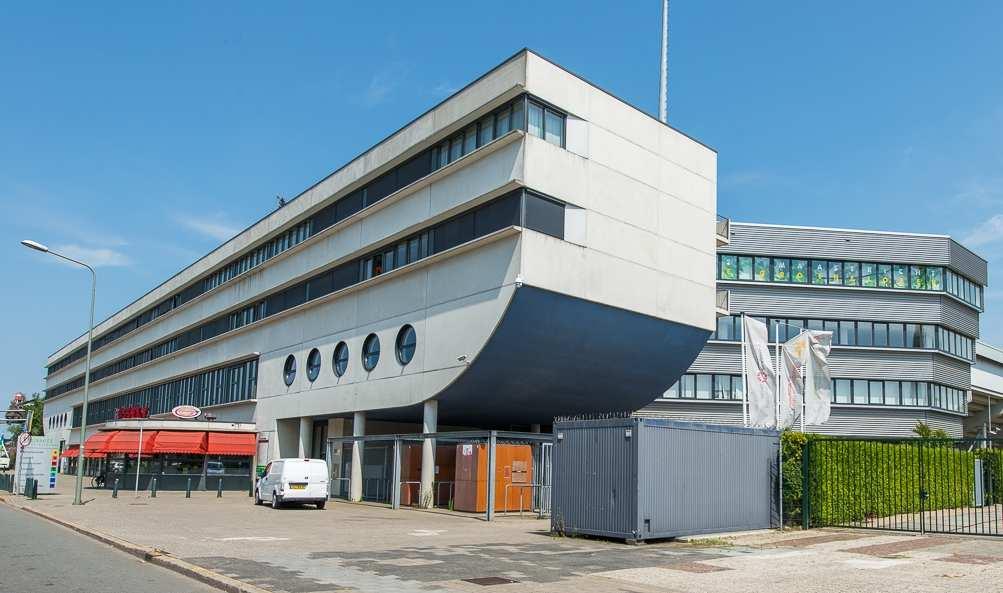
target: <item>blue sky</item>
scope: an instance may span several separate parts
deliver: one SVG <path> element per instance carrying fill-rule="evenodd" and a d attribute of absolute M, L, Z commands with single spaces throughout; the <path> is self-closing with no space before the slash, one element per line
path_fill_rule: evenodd
<path fill-rule="evenodd" d="M 7 3 L 0 10 L 0 263 L 7 279 L 0 291 L 0 315 L 6 336 L 0 343 L 0 395 L 41 390 L 45 356 L 86 328 L 87 274 L 18 246 L 21 238 L 32 238 L 99 263 L 98 319 L 111 314 L 272 209 L 277 194 L 290 198 L 523 46 L 528 46 L 649 112 L 657 112 L 659 2 L 517 1 L 498 3 L 169 3 Z M 670 122 L 719 151 L 719 211 L 736 220 L 951 234 L 991 261 L 992 281 L 1003 262 L 1003 68 L 1003 2 L 738 2 L 678 0 L 672 4 L 670 64 Z M 985 339 L 1003 344 L 1003 289 L 990 288 L 982 326 Z"/>

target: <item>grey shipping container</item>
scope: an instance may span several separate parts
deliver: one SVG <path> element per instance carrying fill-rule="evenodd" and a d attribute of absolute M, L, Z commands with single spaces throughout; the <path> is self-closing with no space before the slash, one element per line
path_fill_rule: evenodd
<path fill-rule="evenodd" d="M 589 535 L 629 540 L 640 540 L 709 533 L 770 528 L 778 524 L 777 468 L 780 442 L 778 431 L 645 418 L 556 421 L 554 425 L 552 514 L 552 530 L 559 533 Z"/>

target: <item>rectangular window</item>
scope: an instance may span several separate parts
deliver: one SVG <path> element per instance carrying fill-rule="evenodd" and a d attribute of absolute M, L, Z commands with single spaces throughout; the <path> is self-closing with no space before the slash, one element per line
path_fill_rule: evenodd
<path fill-rule="evenodd" d="M 543 138 L 544 132 L 544 108 L 533 102 L 529 102 L 528 119 L 528 133 L 539 138 Z"/>
<path fill-rule="evenodd" d="M 901 381 L 901 401 L 902 405 L 911 406 L 917 405 L 917 400 L 915 386 L 915 382 L 909 381 Z"/>
<path fill-rule="evenodd" d="M 893 323 L 889 325 L 889 346 L 892 347 L 900 348 L 905 346 L 904 335 L 904 324 Z"/>
<path fill-rule="evenodd" d="M 494 115 L 488 115 L 481 119 L 479 123 L 479 135 L 478 146 L 484 146 L 494 139 Z"/>
<path fill-rule="evenodd" d="M 525 99 L 521 99 L 514 102 L 512 106 L 511 126 L 513 129 L 524 130 L 526 129 L 526 123 L 525 119 L 524 104 L 528 101 Z"/>
<path fill-rule="evenodd" d="M 844 285 L 849 286 L 859 286 L 859 264 L 856 262 L 845 262 L 843 265 Z"/>
<path fill-rule="evenodd" d="M 696 377 L 696 399 L 711 399 L 712 395 L 712 376 L 708 374 L 698 374 Z"/>
<path fill-rule="evenodd" d="M 751 257 L 742 256 L 738 258 L 738 280 L 753 280 L 753 266 Z"/>
<path fill-rule="evenodd" d="M 830 261 L 828 267 L 828 283 L 831 285 L 842 285 L 843 277 L 842 262 Z"/>
<path fill-rule="evenodd" d="M 793 282 L 802 284 L 807 283 L 808 277 L 808 264 L 807 260 L 801 260 L 795 259 L 791 261 L 791 277 Z"/>
<path fill-rule="evenodd" d="M 455 137 L 450 141 L 450 155 L 449 153 L 450 162 L 456 161 L 463 155 L 462 150 L 462 135 Z"/>
<path fill-rule="evenodd" d="M 477 147 L 477 130 L 475 126 L 468 127 L 464 134 L 464 146 L 463 150 L 464 154 L 468 154 L 474 151 Z"/>
<path fill-rule="evenodd" d="M 827 282 L 827 263 L 823 261 L 812 260 L 812 270 L 811 283 L 815 285 L 825 285 Z"/>
<path fill-rule="evenodd" d="M 907 266 L 897 264 L 893 266 L 893 286 L 897 289 L 905 289 L 909 288 Z"/>
<path fill-rule="evenodd" d="M 683 398 L 695 398 L 695 375 L 685 374 L 681 379 L 681 387 L 682 387 L 680 396 Z"/>
<path fill-rule="evenodd" d="M 450 163 L 449 141 L 447 140 L 441 143 L 438 148 L 439 164 L 440 168 L 445 166 Z"/>
<path fill-rule="evenodd" d="M 545 140 L 559 147 L 563 147 L 564 143 L 564 117 L 548 108 L 545 113 Z"/>
<path fill-rule="evenodd" d="M 837 345 L 840 344 L 839 337 L 839 329 L 838 322 L 829 320 L 824 321 L 824 330 L 832 333 L 833 344 Z"/>
<path fill-rule="evenodd" d="M 914 290 L 927 290 L 925 269 L 921 266 L 914 266 L 910 266 L 910 288 Z"/>
<path fill-rule="evenodd" d="M 496 113 L 496 121 L 497 131 L 496 136 L 500 137 L 511 130 L 511 113 L 510 109 L 506 108 Z"/>
<path fill-rule="evenodd" d="M 754 277 L 755 281 L 766 282 L 770 280 L 770 258 L 756 257 L 754 265 L 755 275 Z"/>
<path fill-rule="evenodd" d="M 905 347 L 910 348 L 918 348 L 922 347 L 922 341 L 921 330 L 917 324 L 905 324 Z"/>
<path fill-rule="evenodd" d="M 732 390 L 731 389 L 732 377 L 729 375 L 714 375 L 714 399 L 725 399 L 723 400 L 731 399 Z"/>
<path fill-rule="evenodd" d="M 873 328 L 874 336 L 873 345 L 879 347 L 886 347 L 889 345 L 888 338 L 888 325 L 883 323 L 874 323 Z"/>
<path fill-rule="evenodd" d="M 824 330 L 824 324 L 822 320 L 816 319 L 809 319 L 807 322 L 807 328 L 810 330 L 816 330 L 820 331 Z"/>
<path fill-rule="evenodd" d="M 883 381 L 869 381 L 869 403 L 872 404 L 882 405 L 884 402 L 883 385 Z"/>
<path fill-rule="evenodd" d="M 892 266 L 887 264 L 879 264 L 877 267 L 877 277 L 878 279 L 877 284 L 879 288 L 892 288 Z"/>
<path fill-rule="evenodd" d="M 744 383 L 740 377 L 733 377 L 732 385 L 733 393 L 733 399 L 741 401 L 744 396 Z"/>
<path fill-rule="evenodd" d="M 563 239 L 564 235 L 564 224 L 565 210 L 563 204 L 536 195 L 529 192 L 524 193 L 525 204 L 524 221 L 525 227 L 540 232 Z"/>
<path fill-rule="evenodd" d="M 928 389 L 929 385 L 925 382 L 916 382 L 916 395 L 917 405 L 922 406 L 929 406 Z"/>
<path fill-rule="evenodd" d="M 922 325 L 922 347 L 928 349 L 936 349 L 936 326 L 930 325 Z"/>
<path fill-rule="evenodd" d="M 853 380 L 853 404 L 868 404 L 868 380 L 857 380 Z"/>
<path fill-rule="evenodd" d="M 773 258 L 773 282 L 783 282 L 785 283 L 790 281 L 790 264 L 788 259 L 780 258 Z"/>
<path fill-rule="evenodd" d="M 730 341 L 735 340 L 734 331 L 735 322 L 736 318 L 731 316 L 724 316 L 717 319 L 716 339 Z"/>
<path fill-rule="evenodd" d="M 733 255 L 721 255 L 719 260 L 720 264 L 719 277 L 724 280 L 733 280 L 737 279 L 737 258 Z"/>
<path fill-rule="evenodd" d="M 884 381 L 884 401 L 885 405 L 895 406 L 900 405 L 900 385 L 898 381 Z"/>
<path fill-rule="evenodd" d="M 855 326 L 853 321 L 839 321 L 839 344 L 845 346 L 851 346 L 856 345 L 855 336 Z"/>
<path fill-rule="evenodd" d="M 849 379 L 836 379 L 834 382 L 834 388 L 835 402 L 847 404 L 852 402 L 851 393 L 851 384 Z"/>
<path fill-rule="evenodd" d="M 870 346 L 874 345 L 874 337 L 873 324 L 870 322 L 857 322 L 857 345 L 862 346 Z"/>
<path fill-rule="evenodd" d="M 872 288 L 877 287 L 877 268 L 876 264 L 870 263 L 861 263 L 861 286 Z"/>

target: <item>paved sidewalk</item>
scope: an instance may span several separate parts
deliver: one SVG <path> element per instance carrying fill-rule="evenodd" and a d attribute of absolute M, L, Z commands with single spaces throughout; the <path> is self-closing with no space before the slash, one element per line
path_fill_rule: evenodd
<path fill-rule="evenodd" d="M 190 500 L 181 493 L 161 492 L 156 499 L 123 491 L 116 500 L 106 491 L 85 491 L 86 506 L 72 507 L 71 480 L 62 480 L 60 493 L 31 501 L 11 496 L 10 503 L 35 509 L 78 526 L 166 552 L 172 556 L 269 591 L 299 593 L 335 591 L 389 592 L 480 591 L 490 583 L 490 591 L 602 593 L 707 592 L 919 592 L 986 593 L 1003 583 L 1003 538 L 926 537 L 862 531 L 757 532 L 733 538 L 630 546 L 601 540 L 551 537 L 548 520 L 508 517 L 489 523 L 472 517 L 333 502 L 323 512 L 310 507 L 278 510 L 255 506 L 245 494 L 194 493 Z"/>

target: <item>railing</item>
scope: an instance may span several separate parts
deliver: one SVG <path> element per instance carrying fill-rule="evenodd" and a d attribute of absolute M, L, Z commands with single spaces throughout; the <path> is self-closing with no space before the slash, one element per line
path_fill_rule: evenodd
<path fill-rule="evenodd" d="M 718 239 L 722 244 L 726 244 L 730 242 L 730 219 L 722 216 L 718 215 L 716 222 L 716 234 Z"/>
<path fill-rule="evenodd" d="M 519 493 L 519 516 L 522 517 L 524 509 L 523 504 L 524 497 L 523 490 L 530 489 L 530 502 L 532 505 L 533 494 L 534 490 L 539 490 L 542 495 L 545 491 L 548 495 L 551 488 L 551 484 L 535 483 L 510 483 L 505 485 L 504 490 L 504 503 L 503 508 L 506 515 L 509 511 L 509 490 L 513 488 L 518 489 Z M 542 504 L 538 509 L 538 518 L 543 518 L 546 513 Z M 545 497 L 549 500 L 549 496 Z"/>

